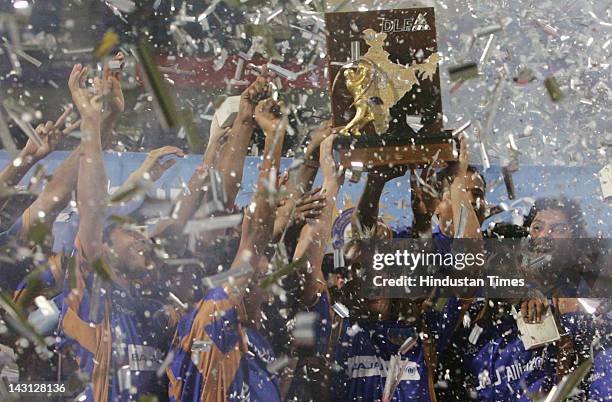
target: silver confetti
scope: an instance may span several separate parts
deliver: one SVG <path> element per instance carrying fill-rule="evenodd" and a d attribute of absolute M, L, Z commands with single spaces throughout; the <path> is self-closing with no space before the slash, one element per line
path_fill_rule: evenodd
<path fill-rule="evenodd" d="M 341 318 L 348 318 L 349 316 L 349 311 L 347 307 L 343 304 L 339 302 L 335 302 L 332 308 Z"/>
<path fill-rule="evenodd" d="M 202 281 L 204 285 L 208 287 L 209 289 L 219 287 L 225 284 L 232 284 L 235 279 L 250 275 L 254 272 L 253 268 L 249 265 L 245 265 L 237 268 L 233 268 L 212 276 L 204 277 Z"/>

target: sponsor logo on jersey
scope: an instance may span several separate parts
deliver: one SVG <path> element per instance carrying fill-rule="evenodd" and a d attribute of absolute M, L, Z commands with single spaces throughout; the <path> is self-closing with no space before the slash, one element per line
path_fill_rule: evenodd
<path fill-rule="evenodd" d="M 492 386 L 498 386 L 505 382 L 511 382 L 519 380 L 524 373 L 539 370 L 543 367 L 544 359 L 542 356 L 536 356 L 524 364 L 515 361 L 512 365 L 498 367 L 495 372 L 493 380 L 486 369 L 479 374 L 479 385 L 475 390 L 482 390 L 485 388 Z"/>
<path fill-rule="evenodd" d="M 127 345 L 130 370 L 139 371 L 155 371 L 160 367 L 163 356 L 160 350 L 149 346 L 141 345 L 129 344 Z"/>
<path fill-rule="evenodd" d="M 358 378 L 376 376 L 386 377 L 389 365 L 389 361 L 375 356 L 353 356 L 348 359 L 348 371 L 347 373 L 350 378 Z M 401 378 L 401 381 L 416 381 L 420 380 L 420 376 L 417 363 L 410 361 L 407 365 Z"/>

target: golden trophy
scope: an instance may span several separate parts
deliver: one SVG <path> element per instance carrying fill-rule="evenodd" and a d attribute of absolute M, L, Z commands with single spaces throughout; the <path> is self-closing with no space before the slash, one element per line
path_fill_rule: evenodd
<path fill-rule="evenodd" d="M 445 160 L 453 159 L 451 132 L 442 130 L 442 117 L 438 64 L 440 58 L 437 52 L 434 11 L 432 7 L 415 9 L 333 13 L 326 14 L 327 29 L 330 33 L 327 40 L 328 47 L 333 121 L 335 127 L 340 127 L 341 137 L 338 141 L 342 163 L 346 166 L 359 161 L 368 167 L 392 164 L 420 164 L 428 162 L 435 157 Z M 364 43 L 367 50 L 362 56 L 359 51 Z"/>

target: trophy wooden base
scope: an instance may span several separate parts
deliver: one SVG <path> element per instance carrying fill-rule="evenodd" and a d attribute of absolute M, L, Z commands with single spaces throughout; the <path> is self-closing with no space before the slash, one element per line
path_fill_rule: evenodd
<path fill-rule="evenodd" d="M 375 167 L 394 165 L 392 166 L 410 165 L 422 166 L 432 162 L 434 160 L 453 161 L 457 159 L 453 152 L 453 142 L 446 142 L 444 143 L 430 143 L 418 144 L 398 145 L 382 147 L 374 147 L 350 149 L 342 148 L 338 149 L 341 164 L 346 168 L 350 168 L 353 162 L 362 162 L 365 170 Z"/>
<path fill-rule="evenodd" d="M 453 154 L 453 150 L 455 142 L 452 138 L 450 129 L 444 133 L 446 138 L 442 139 L 443 136 L 438 137 L 438 141 L 435 140 L 422 138 L 413 142 L 401 144 L 386 144 L 371 142 L 367 147 L 351 147 L 349 142 L 345 138 L 339 139 L 337 148 L 340 158 L 340 162 L 345 168 L 349 169 L 356 163 L 362 163 L 364 171 L 379 166 L 393 166 L 410 165 L 423 166 L 435 160 L 440 160 L 448 162 L 457 160 L 457 154 Z"/>

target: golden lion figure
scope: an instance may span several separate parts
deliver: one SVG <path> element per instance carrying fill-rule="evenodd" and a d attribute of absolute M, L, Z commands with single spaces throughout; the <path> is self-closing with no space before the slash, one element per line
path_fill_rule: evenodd
<path fill-rule="evenodd" d="M 365 95 L 368 88 L 372 83 L 373 75 L 370 67 L 363 63 L 359 63 L 356 67 L 345 70 L 344 75 L 347 89 L 353 97 L 354 101 L 353 105 L 357 111 L 352 119 L 340 132 L 339 134 L 361 136 L 361 128 L 375 119 L 374 115 L 368 104 L 367 99 Z"/>
<path fill-rule="evenodd" d="M 369 123 L 373 122 L 377 135 L 382 135 L 388 131 L 390 120 L 390 109 L 415 85 L 420 84 L 416 74 L 421 74 L 421 79 L 431 79 L 436 72 L 437 64 L 440 58 L 438 54 L 432 54 L 424 63 L 408 66 L 394 63 L 389 60 L 389 54 L 383 48 L 387 35 L 386 33 L 378 33 L 371 29 L 366 29 L 363 33 L 369 49 L 356 66 L 344 70 L 347 91 L 352 95 L 356 113 L 348 124 L 339 133 L 348 136 L 360 136 L 362 128 Z"/>

